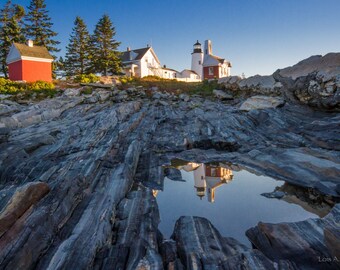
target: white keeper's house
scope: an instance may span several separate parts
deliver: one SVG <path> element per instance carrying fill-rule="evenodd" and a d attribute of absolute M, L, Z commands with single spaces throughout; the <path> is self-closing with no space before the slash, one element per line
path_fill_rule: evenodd
<path fill-rule="evenodd" d="M 205 41 L 204 53 L 202 50 L 201 45 L 198 41 L 194 44 L 193 53 L 192 51 L 191 69 L 185 69 L 181 72 L 161 65 L 160 61 L 152 47 L 147 45 L 148 47 L 132 50 L 128 47 L 126 51 L 122 52 L 121 56 L 123 71 L 127 76 L 141 77 L 152 76 L 156 76 L 167 79 L 175 79 L 180 81 L 197 82 L 206 79 L 212 79 L 230 76 L 231 63 L 225 59 L 212 54 L 212 45 L 210 40 Z"/>

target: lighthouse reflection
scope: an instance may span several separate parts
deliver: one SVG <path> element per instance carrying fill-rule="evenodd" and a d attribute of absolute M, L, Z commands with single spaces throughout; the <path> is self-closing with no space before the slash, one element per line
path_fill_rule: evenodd
<path fill-rule="evenodd" d="M 182 169 L 188 172 L 193 171 L 194 179 L 194 188 L 195 186 L 197 196 L 202 199 L 206 196 L 207 200 L 212 203 L 215 201 L 215 190 L 222 185 L 228 183 L 232 181 L 233 175 L 232 170 L 219 166 L 209 165 L 202 163 L 195 163 L 191 162 L 183 166 Z"/>

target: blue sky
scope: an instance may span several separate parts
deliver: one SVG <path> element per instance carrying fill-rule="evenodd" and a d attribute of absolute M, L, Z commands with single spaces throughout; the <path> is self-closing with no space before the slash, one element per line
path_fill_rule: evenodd
<path fill-rule="evenodd" d="M 148 43 L 152 45 L 161 62 L 169 67 L 179 70 L 190 67 L 192 46 L 198 39 L 203 45 L 204 39 L 211 39 L 213 44 L 213 53 L 231 61 L 233 65 L 232 74 L 239 75 L 244 72 L 246 76 L 272 74 L 276 69 L 292 65 L 299 61 L 312 55 L 340 51 L 340 21 L 339 16 L 340 0 L 193 0 L 51 0 L 45 0 L 60 41 L 61 55 L 65 53 L 65 49 L 76 16 L 82 16 L 91 32 L 101 16 L 105 13 L 111 17 L 117 32 L 116 39 L 121 42 L 121 49 L 125 50 L 128 45 L 133 49 L 143 47 Z M 15 3 L 28 7 L 30 0 L 11 0 Z"/>

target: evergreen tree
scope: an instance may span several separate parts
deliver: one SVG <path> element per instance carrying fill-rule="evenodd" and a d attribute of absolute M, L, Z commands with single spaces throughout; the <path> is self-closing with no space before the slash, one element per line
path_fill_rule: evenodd
<path fill-rule="evenodd" d="M 106 76 L 110 73 L 113 74 L 120 72 L 121 61 L 119 57 L 119 53 L 117 49 L 120 43 L 113 39 L 116 33 L 115 28 L 112 23 L 108 15 L 103 15 L 103 16 L 96 25 L 91 41 L 91 46 L 92 56 L 91 54 L 93 72 L 98 72 Z"/>
<path fill-rule="evenodd" d="M 55 78 L 65 77 L 65 62 L 64 60 L 60 55 L 59 59 L 54 61 L 53 64 L 53 68 L 55 72 L 54 71 Z"/>
<path fill-rule="evenodd" d="M 75 20 L 71 35 L 69 41 L 69 43 L 66 48 L 67 49 L 65 62 L 65 66 L 66 74 L 70 76 L 78 75 L 86 73 L 89 69 L 90 49 L 89 50 L 90 36 L 87 27 L 82 18 L 78 16 Z"/>
<path fill-rule="evenodd" d="M 13 42 L 24 42 L 25 38 L 22 33 L 22 19 L 25 14 L 24 8 L 19 5 L 13 5 L 11 1 L 12 0 L 8 0 L 5 5 L 3 9 L 0 10 L 0 60 L 1 70 L 5 77 L 7 77 L 7 69 L 6 58 L 9 52 L 11 46 Z"/>
<path fill-rule="evenodd" d="M 33 40 L 35 45 L 41 46 L 45 46 L 52 55 L 56 52 L 61 51 L 56 46 L 61 42 L 54 40 L 56 39 L 52 39 L 57 36 L 57 32 L 52 31 L 53 22 L 52 24 L 51 19 L 48 14 L 44 0 L 31 0 L 25 20 L 25 33 L 27 37 Z"/>

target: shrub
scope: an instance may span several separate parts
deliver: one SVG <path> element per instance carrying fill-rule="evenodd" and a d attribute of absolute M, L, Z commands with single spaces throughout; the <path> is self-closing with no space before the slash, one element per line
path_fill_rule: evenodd
<path fill-rule="evenodd" d="M 27 85 L 27 90 L 39 91 L 44 90 L 51 90 L 55 89 L 55 85 L 54 84 L 50 82 L 40 81 L 35 81 L 37 82 L 29 83 Z"/>
<path fill-rule="evenodd" d="M 39 81 L 31 83 L 18 82 L 12 81 L 8 79 L 2 78 L 0 78 L 0 94 L 9 94 L 17 96 L 20 96 L 20 98 L 26 98 L 37 97 L 41 99 L 48 97 L 54 97 L 57 92 L 53 83 L 49 82 Z M 36 94 L 38 91 L 38 97 Z"/>
<path fill-rule="evenodd" d="M 92 94 L 93 90 L 92 87 L 88 86 L 85 86 L 82 90 L 81 92 L 82 94 L 87 95 Z"/>
<path fill-rule="evenodd" d="M 130 83 L 135 80 L 133 79 L 135 78 L 131 77 L 124 76 L 119 79 L 122 84 L 125 84 Z"/>
<path fill-rule="evenodd" d="M 20 91 L 25 90 L 26 87 L 25 84 L 11 81 L 11 80 L 3 78 L 0 78 L 0 94 L 13 94 Z"/>
<path fill-rule="evenodd" d="M 98 82 L 100 78 L 94 74 L 90 73 L 92 74 L 84 74 L 78 75 L 74 78 L 74 82 L 81 83 L 94 83 Z"/>

